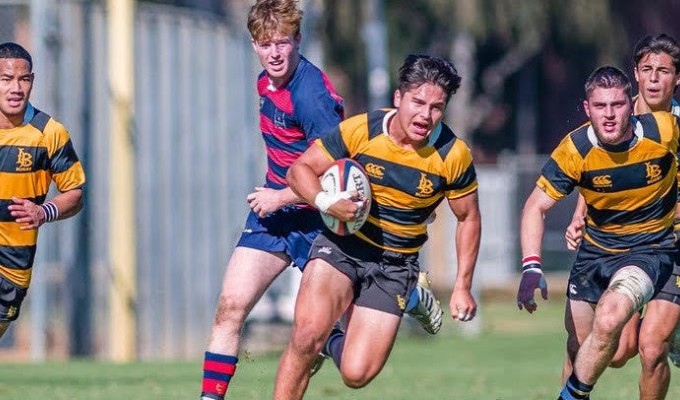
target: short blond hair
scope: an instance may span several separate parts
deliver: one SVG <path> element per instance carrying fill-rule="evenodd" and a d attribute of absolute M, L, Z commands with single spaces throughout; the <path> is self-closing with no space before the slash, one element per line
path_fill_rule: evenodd
<path fill-rule="evenodd" d="M 301 23 L 303 15 L 303 11 L 299 9 L 297 0 L 257 0 L 250 10 L 248 17 L 247 27 L 252 37 L 255 41 L 260 41 L 269 39 L 277 33 L 288 35 L 298 36 L 300 32 Z"/>

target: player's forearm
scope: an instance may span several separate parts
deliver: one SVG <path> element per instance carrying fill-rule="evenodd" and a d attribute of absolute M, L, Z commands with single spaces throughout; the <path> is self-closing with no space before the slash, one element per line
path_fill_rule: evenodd
<path fill-rule="evenodd" d="M 541 247 L 544 230 L 544 214 L 538 209 L 534 207 L 526 207 L 522 214 L 520 234 L 521 243 L 522 257 L 530 255 L 541 255 Z"/>
<path fill-rule="evenodd" d="M 454 290 L 471 290 L 474 271 L 479 251 L 481 234 L 481 220 L 478 215 L 458 222 L 456 230 L 456 242 L 457 260 L 458 266 L 456 280 L 454 284 Z"/>
<path fill-rule="evenodd" d="M 77 214 L 83 207 L 82 189 L 73 189 L 57 195 L 48 201 L 56 205 L 59 214 L 57 220 L 67 219 Z"/>
<path fill-rule="evenodd" d="M 288 205 L 298 203 L 301 201 L 305 201 L 305 199 L 298 196 L 289 186 L 279 191 L 280 200 L 283 205 Z"/>
<path fill-rule="evenodd" d="M 292 195 L 295 195 L 297 199 L 301 199 L 312 205 L 313 205 L 317 194 L 322 190 L 318 177 L 312 168 L 306 164 L 298 162 L 296 162 L 288 170 L 286 177 Z"/>
<path fill-rule="evenodd" d="M 587 212 L 587 207 L 585 202 L 585 198 L 579 193 L 577 203 L 572 219 L 573 220 L 585 217 Z M 676 213 L 677 215 L 677 210 Z"/>

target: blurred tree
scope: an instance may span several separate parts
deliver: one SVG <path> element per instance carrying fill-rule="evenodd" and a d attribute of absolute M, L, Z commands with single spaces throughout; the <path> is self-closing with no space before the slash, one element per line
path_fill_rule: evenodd
<path fill-rule="evenodd" d="M 492 162 L 497 154 L 506 149 L 525 154 L 549 151 L 567 131 L 577 126 L 585 117 L 580 109 L 584 80 L 596 66 L 608 63 L 625 67 L 629 65 L 631 47 L 640 35 L 664 21 L 663 26 L 672 26 L 673 20 L 667 8 L 678 7 L 674 2 L 661 0 L 642 3 L 636 0 L 604 1 L 570 0 L 385 0 L 385 16 L 388 23 L 390 79 L 394 78 L 397 69 L 407 53 L 422 52 L 447 56 L 453 60 L 464 79 L 462 88 L 450 103 L 449 122 L 459 134 L 473 143 L 478 160 Z M 339 90 L 347 98 L 349 115 L 366 110 L 367 96 L 366 60 L 361 35 L 361 27 L 365 20 L 360 0 L 333 1 L 323 0 L 325 10 L 322 24 L 327 66 L 332 71 L 341 71 L 347 84 Z"/>

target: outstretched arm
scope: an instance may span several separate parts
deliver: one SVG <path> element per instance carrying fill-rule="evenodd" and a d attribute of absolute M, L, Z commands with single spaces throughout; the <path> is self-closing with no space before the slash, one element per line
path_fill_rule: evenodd
<path fill-rule="evenodd" d="M 473 275 L 479 251 L 481 232 L 481 216 L 479 211 L 477 191 L 463 197 L 449 200 L 449 205 L 457 219 L 456 239 L 457 262 L 458 266 L 456 279 L 450 301 L 450 311 L 453 318 L 463 321 L 469 321 L 475 316 L 477 307 L 475 300 L 471 293 Z"/>
<path fill-rule="evenodd" d="M 538 308 L 534 300 L 534 293 L 537 288 L 541 289 L 542 298 L 547 299 L 548 294 L 547 285 L 541 267 L 541 245 L 545 227 L 544 222 L 545 214 L 556 202 L 540 189 L 536 187 L 526 201 L 521 219 L 521 229 L 520 233 L 523 265 L 522 270 L 522 278 L 518 289 L 517 304 L 520 309 L 525 308 L 528 312 L 532 313 Z"/>

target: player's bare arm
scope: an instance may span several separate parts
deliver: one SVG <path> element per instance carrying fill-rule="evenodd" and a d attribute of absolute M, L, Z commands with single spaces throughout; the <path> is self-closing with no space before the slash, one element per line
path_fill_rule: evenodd
<path fill-rule="evenodd" d="M 567 228 L 565 232 L 565 238 L 568 249 L 573 251 L 577 250 L 583 236 L 583 230 L 585 226 L 585 218 L 587 210 L 584 197 L 579 193 L 576 207 L 572 219 L 572 221 Z"/>
<path fill-rule="evenodd" d="M 478 195 L 476 191 L 460 198 L 449 200 L 449 206 L 457 219 L 456 236 L 456 245 L 458 269 L 453 291 L 450 301 L 450 311 L 453 318 L 462 321 L 469 321 L 473 319 L 476 313 L 477 305 L 471 291 L 474 269 L 477 259 L 479 250 L 481 233 L 481 217 L 478 205 Z"/>
<path fill-rule="evenodd" d="M 517 298 L 517 304 L 520 309 L 525 308 L 529 313 L 533 313 L 538 308 L 534 298 L 534 293 L 536 289 L 540 288 L 543 299 L 547 299 L 548 294 L 547 287 L 540 265 L 541 245 L 545 227 L 544 220 L 546 212 L 556 204 L 556 201 L 551 198 L 540 188 L 536 187 L 527 200 L 521 218 L 521 245 L 523 260 L 528 257 L 536 257 L 539 261 L 536 266 L 523 270 L 522 277 L 518 291 Z"/>
<path fill-rule="evenodd" d="M 308 150 L 303 153 L 289 169 L 286 177 L 289 185 L 293 192 L 310 204 L 318 207 L 317 200 L 317 196 L 323 191 L 320 183 L 319 178 L 332 164 L 332 160 L 314 143 Z M 355 217 L 358 206 L 351 199 L 340 198 L 333 202 L 324 212 L 343 221 L 347 221 Z"/>
<path fill-rule="evenodd" d="M 254 187 L 255 191 L 247 195 L 246 200 L 253 211 L 257 213 L 259 217 L 263 217 L 270 213 L 278 210 L 287 205 L 299 203 L 301 199 L 288 187 L 281 189 L 275 189 L 264 187 Z"/>
<path fill-rule="evenodd" d="M 16 197 L 12 197 L 13 204 L 8 207 L 12 215 L 17 223 L 21 224 L 21 230 L 38 229 L 47 219 L 46 211 L 40 205 L 36 204 L 29 200 Z M 64 192 L 56 196 L 49 201 L 56 207 L 57 213 L 55 220 L 59 220 L 68 218 L 77 214 L 82 207 L 82 189 L 78 188 Z"/>

